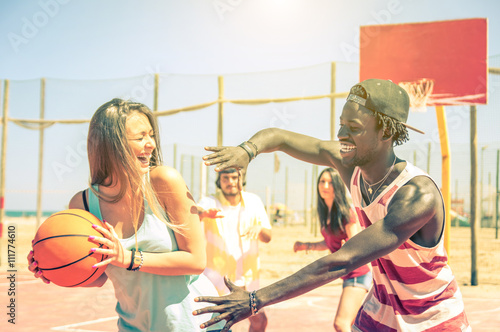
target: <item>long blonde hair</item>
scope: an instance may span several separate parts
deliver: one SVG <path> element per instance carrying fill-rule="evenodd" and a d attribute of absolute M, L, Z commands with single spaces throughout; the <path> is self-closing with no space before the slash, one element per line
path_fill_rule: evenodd
<path fill-rule="evenodd" d="M 149 181 L 145 181 L 144 176 L 137 167 L 135 162 L 136 158 L 133 154 L 128 142 L 126 131 L 126 122 L 129 116 L 135 113 L 143 114 L 147 117 L 155 134 L 154 139 L 156 147 L 153 151 L 150 161 L 150 167 L 160 166 L 162 162 L 157 120 L 153 113 L 146 105 L 116 98 L 100 106 L 94 114 L 90 122 L 87 146 L 90 170 L 90 188 L 95 195 L 106 202 L 115 203 L 129 193 L 132 204 L 131 213 L 136 236 L 140 215 L 144 205 L 143 198 L 147 201 L 153 213 L 174 230 L 182 226 L 172 224 L 166 211 L 162 209 L 155 191 Z M 91 186 L 98 185 L 107 187 L 118 184 L 120 189 L 116 195 L 104 195 L 96 190 Z"/>

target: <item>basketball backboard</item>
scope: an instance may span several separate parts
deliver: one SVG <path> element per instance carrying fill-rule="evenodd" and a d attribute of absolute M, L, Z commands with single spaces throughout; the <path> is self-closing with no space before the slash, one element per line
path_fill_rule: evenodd
<path fill-rule="evenodd" d="M 361 26 L 360 31 L 360 81 L 371 78 L 389 79 L 409 90 L 410 96 L 413 102 L 427 92 L 429 97 L 422 102 L 428 106 L 464 105 L 487 104 L 487 20 L 482 18 L 456 20 L 416 23 Z"/>

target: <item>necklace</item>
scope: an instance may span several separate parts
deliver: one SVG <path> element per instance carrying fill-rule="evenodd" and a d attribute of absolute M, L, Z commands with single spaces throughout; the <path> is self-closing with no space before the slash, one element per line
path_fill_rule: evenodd
<path fill-rule="evenodd" d="M 396 159 L 396 155 L 390 168 L 383 178 L 377 182 L 370 185 L 363 177 L 363 183 L 366 191 L 368 195 L 369 202 L 371 202 L 375 194 L 380 188 L 389 175 L 392 171 L 395 165 Z M 374 190 L 372 190 L 372 187 L 376 186 L 378 183 L 378 187 Z"/>

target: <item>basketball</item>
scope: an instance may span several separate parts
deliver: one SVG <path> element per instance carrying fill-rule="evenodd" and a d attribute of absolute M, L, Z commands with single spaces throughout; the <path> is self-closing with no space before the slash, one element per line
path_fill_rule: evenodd
<path fill-rule="evenodd" d="M 43 222 L 38 229 L 33 242 L 33 251 L 34 258 L 38 263 L 38 268 L 42 271 L 44 276 L 54 284 L 65 287 L 77 287 L 89 284 L 96 280 L 104 271 L 106 267 L 92 268 L 93 265 L 104 260 L 107 256 L 96 253 L 93 253 L 89 250 L 97 245 L 88 241 L 88 237 L 92 235 L 101 237 L 103 235 L 92 227 L 93 224 L 104 226 L 103 222 L 92 214 L 84 210 L 76 209 L 63 210 L 52 215 Z"/>

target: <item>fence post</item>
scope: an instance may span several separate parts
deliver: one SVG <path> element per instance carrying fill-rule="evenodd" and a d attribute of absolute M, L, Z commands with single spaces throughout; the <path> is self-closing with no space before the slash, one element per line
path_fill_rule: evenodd
<path fill-rule="evenodd" d="M 223 103 L 224 93 L 224 77 L 219 75 L 218 80 L 218 93 L 219 91 L 218 100 L 218 115 L 217 136 L 217 145 L 222 147 L 223 143 L 223 110 L 224 101 Z"/>
<path fill-rule="evenodd" d="M 478 193 L 477 176 L 477 127 L 476 123 L 477 117 L 477 110 L 475 105 L 470 105 L 470 148 L 471 170 L 470 182 L 471 190 L 470 198 L 471 200 L 470 205 L 471 217 L 470 215 L 471 238 L 471 286 L 478 286 L 477 250 L 477 231 L 480 214 L 479 207 Z"/>
<path fill-rule="evenodd" d="M 177 143 L 174 143 L 173 146 L 173 168 L 177 169 Z"/>
<path fill-rule="evenodd" d="M 37 195 L 37 204 L 36 225 L 36 229 L 40 226 L 42 214 L 42 207 L 43 175 L 43 170 L 44 148 L 44 130 L 43 125 L 40 125 L 39 132 L 39 157 L 38 172 Z M 45 108 L 45 78 L 41 78 L 40 87 L 40 120 L 44 120 Z"/>
<path fill-rule="evenodd" d="M 154 98 L 153 111 L 158 111 L 158 106 L 159 92 L 158 94 L 159 86 L 159 74 L 157 73 L 155 73 L 154 80 Z"/>
<path fill-rule="evenodd" d="M 2 144 L 0 166 L 0 238 L 2 237 L 3 229 L 3 221 L 5 214 L 5 189 L 6 167 L 6 161 L 7 139 L 8 120 L 9 98 L 9 93 L 10 85 L 9 80 L 4 80 L 3 108 L 2 127 Z M 0 262 L 1 264 L 1 257 Z"/>
<path fill-rule="evenodd" d="M 500 150 L 497 150 L 496 177 L 496 188 L 494 197 L 495 201 L 495 239 L 498 239 L 498 227 L 499 207 L 499 196 L 500 192 L 499 185 L 499 176 L 500 156 Z"/>
<path fill-rule="evenodd" d="M 3 110 L 2 127 L 1 157 L 0 164 L 0 240 L 3 235 L 3 221 L 5 213 L 5 189 L 6 167 L 6 159 L 7 137 L 8 112 L 9 96 L 9 80 L 4 80 Z M 2 262 L 1 255 L 0 258 L 0 266 Z"/>
<path fill-rule="evenodd" d="M 335 120 L 336 116 L 335 105 L 335 101 L 336 99 L 334 95 L 336 90 L 336 63 L 332 61 L 331 66 L 331 94 L 332 94 L 330 102 L 330 107 L 331 131 L 330 135 L 332 141 L 335 140 L 336 133 Z"/>
<path fill-rule="evenodd" d="M 430 174 L 430 170 L 431 154 L 431 142 L 428 142 L 427 155 L 427 174 L 431 175 Z"/>
<path fill-rule="evenodd" d="M 200 178 L 199 185 L 200 191 L 199 196 L 199 200 L 206 196 L 207 186 L 208 182 L 206 181 L 207 175 L 207 168 L 201 160 L 200 163 Z"/>
<path fill-rule="evenodd" d="M 307 218 L 308 220 L 307 211 L 307 191 L 308 187 L 307 182 L 308 173 L 306 168 L 305 172 L 304 185 L 304 218 L 304 226 L 307 226 Z"/>
<path fill-rule="evenodd" d="M 284 225 L 287 226 L 288 218 L 287 210 L 288 211 L 289 211 L 288 198 L 288 167 L 289 166 L 285 167 L 285 184 L 284 189 L 285 187 L 284 200 L 285 209 L 284 218 Z"/>
<path fill-rule="evenodd" d="M 191 160 L 190 167 L 191 171 L 190 174 L 190 190 L 193 191 L 194 189 L 194 172 L 195 174 L 194 168 L 194 164 L 195 164 L 194 160 L 194 156 L 192 155 L 191 154 Z"/>

